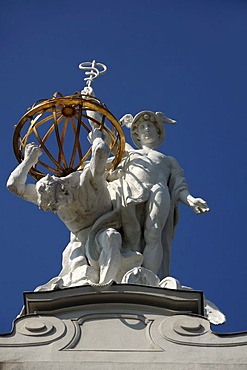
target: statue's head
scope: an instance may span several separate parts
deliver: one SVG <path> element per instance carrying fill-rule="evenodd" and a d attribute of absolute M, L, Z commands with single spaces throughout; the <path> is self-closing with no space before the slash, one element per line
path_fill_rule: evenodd
<path fill-rule="evenodd" d="M 160 120 L 156 113 L 149 111 L 144 111 L 137 114 L 134 118 L 131 127 L 131 133 L 132 139 L 136 146 L 140 148 L 144 145 L 146 145 L 153 149 L 157 148 L 159 146 L 164 142 L 165 134 L 164 124 Z"/>
<path fill-rule="evenodd" d="M 72 202 L 73 196 L 71 192 L 66 185 L 64 180 L 54 176 L 47 175 L 41 179 L 36 183 L 36 187 L 38 195 L 38 204 L 41 209 L 47 211 L 51 211 L 55 213 L 60 209 L 68 206 Z"/>

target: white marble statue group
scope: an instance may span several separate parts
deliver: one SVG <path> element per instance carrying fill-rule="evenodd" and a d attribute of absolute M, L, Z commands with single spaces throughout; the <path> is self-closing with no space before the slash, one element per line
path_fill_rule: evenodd
<path fill-rule="evenodd" d="M 132 283 L 162 286 L 162 279 L 168 276 L 171 256 L 171 245 L 178 219 L 178 201 L 188 205 L 195 213 L 200 214 L 209 210 L 205 201 L 190 195 L 182 170 L 176 160 L 157 151 L 158 146 L 164 141 L 164 123 L 174 123 L 161 112 L 142 111 L 134 117 L 127 115 L 122 119 L 123 123 L 128 123 L 136 149 L 127 144 L 123 159 L 115 170 L 107 174 L 105 170 L 110 153 L 105 134 L 92 124 L 92 155 L 90 161 L 83 170 L 74 172 L 65 177 L 45 176 L 34 184 L 26 184 L 29 169 L 36 164 L 42 152 L 40 148 L 32 142 L 25 147 L 24 159 L 11 174 L 7 183 L 8 189 L 20 197 L 37 205 L 43 210 L 55 212 L 70 231 L 70 241 L 63 253 L 62 269 L 59 275 L 37 289 L 43 291 L 88 284 L 96 286 L 104 286 L 114 281 L 118 283 Z"/>

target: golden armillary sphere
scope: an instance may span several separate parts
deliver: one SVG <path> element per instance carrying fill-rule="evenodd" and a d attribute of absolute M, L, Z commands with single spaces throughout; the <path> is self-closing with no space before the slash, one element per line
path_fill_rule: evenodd
<path fill-rule="evenodd" d="M 19 163 L 23 160 L 25 147 L 30 142 L 34 142 L 38 144 L 42 150 L 43 154 L 35 167 L 30 170 L 30 174 L 37 180 L 49 173 L 61 177 L 84 167 L 85 162 L 90 159 L 91 151 L 91 146 L 90 142 L 87 138 L 92 130 L 92 126 L 100 128 L 104 132 L 107 137 L 110 150 L 115 154 L 109 160 L 108 169 L 115 168 L 120 162 L 124 152 L 125 142 L 124 134 L 118 121 L 101 101 L 89 94 L 91 84 L 93 80 L 106 71 L 106 66 L 100 63 L 92 62 L 80 63 L 79 68 L 86 70 L 86 87 L 80 93 L 76 93 L 68 96 L 64 96 L 60 93 L 55 93 L 51 99 L 43 100 L 36 102 L 23 116 L 15 127 L 13 142 L 14 152 Z"/>

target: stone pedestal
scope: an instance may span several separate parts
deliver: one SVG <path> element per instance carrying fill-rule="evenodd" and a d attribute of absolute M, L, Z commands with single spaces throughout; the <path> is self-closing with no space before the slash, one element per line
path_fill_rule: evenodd
<path fill-rule="evenodd" d="M 60 369 L 114 370 L 123 369 L 133 370 L 188 369 L 247 369 L 247 333 L 225 334 L 216 334 L 212 332 L 208 321 L 203 315 L 203 292 L 166 289 L 124 284 L 116 285 L 101 288 L 88 286 L 72 288 L 57 291 L 24 293 L 25 315 L 15 320 L 13 331 L 9 334 L 0 336 L 0 369 L 8 370 L 23 369 L 27 370 Z"/>

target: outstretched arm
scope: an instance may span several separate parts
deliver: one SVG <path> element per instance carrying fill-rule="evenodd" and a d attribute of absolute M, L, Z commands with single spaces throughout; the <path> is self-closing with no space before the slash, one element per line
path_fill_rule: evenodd
<path fill-rule="evenodd" d="M 32 166 L 36 164 L 40 155 L 42 154 L 41 150 L 35 143 L 31 143 L 26 145 L 24 156 L 24 160 L 17 166 L 15 170 L 11 173 L 7 182 L 7 188 L 16 195 L 26 200 L 37 204 L 37 197 L 36 186 L 33 184 L 26 184 L 27 175 Z"/>
<path fill-rule="evenodd" d="M 191 207 L 192 210 L 197 214 L 201 214 L 209 211 L 210 210 L 207 204 L 203 199 L 199 198 L 194 198 L 186 189 L 179 194 L 179 200 L 183 203 Z"/>
<path fill-rule="evenodd" d="M 188 189 L 188 185 L 187 185 L 184 178 L 183 171 L 176 160 L 172 157 L 170 157 L 172 169 L 172 172 L 173 176 L 177 178 L 177 182 L 182 184 L 186 184 L 185 186 L 181 186 L 181 191 L 179 192 L 178 199 L 180 201 L 184 204 L 190 206 L 191 209 L 197 214 L 201 214 L 209 211 L 210 210 L 207 204 L 203 199 L 199 198 L 194 198 L 190 193 Z"/>

